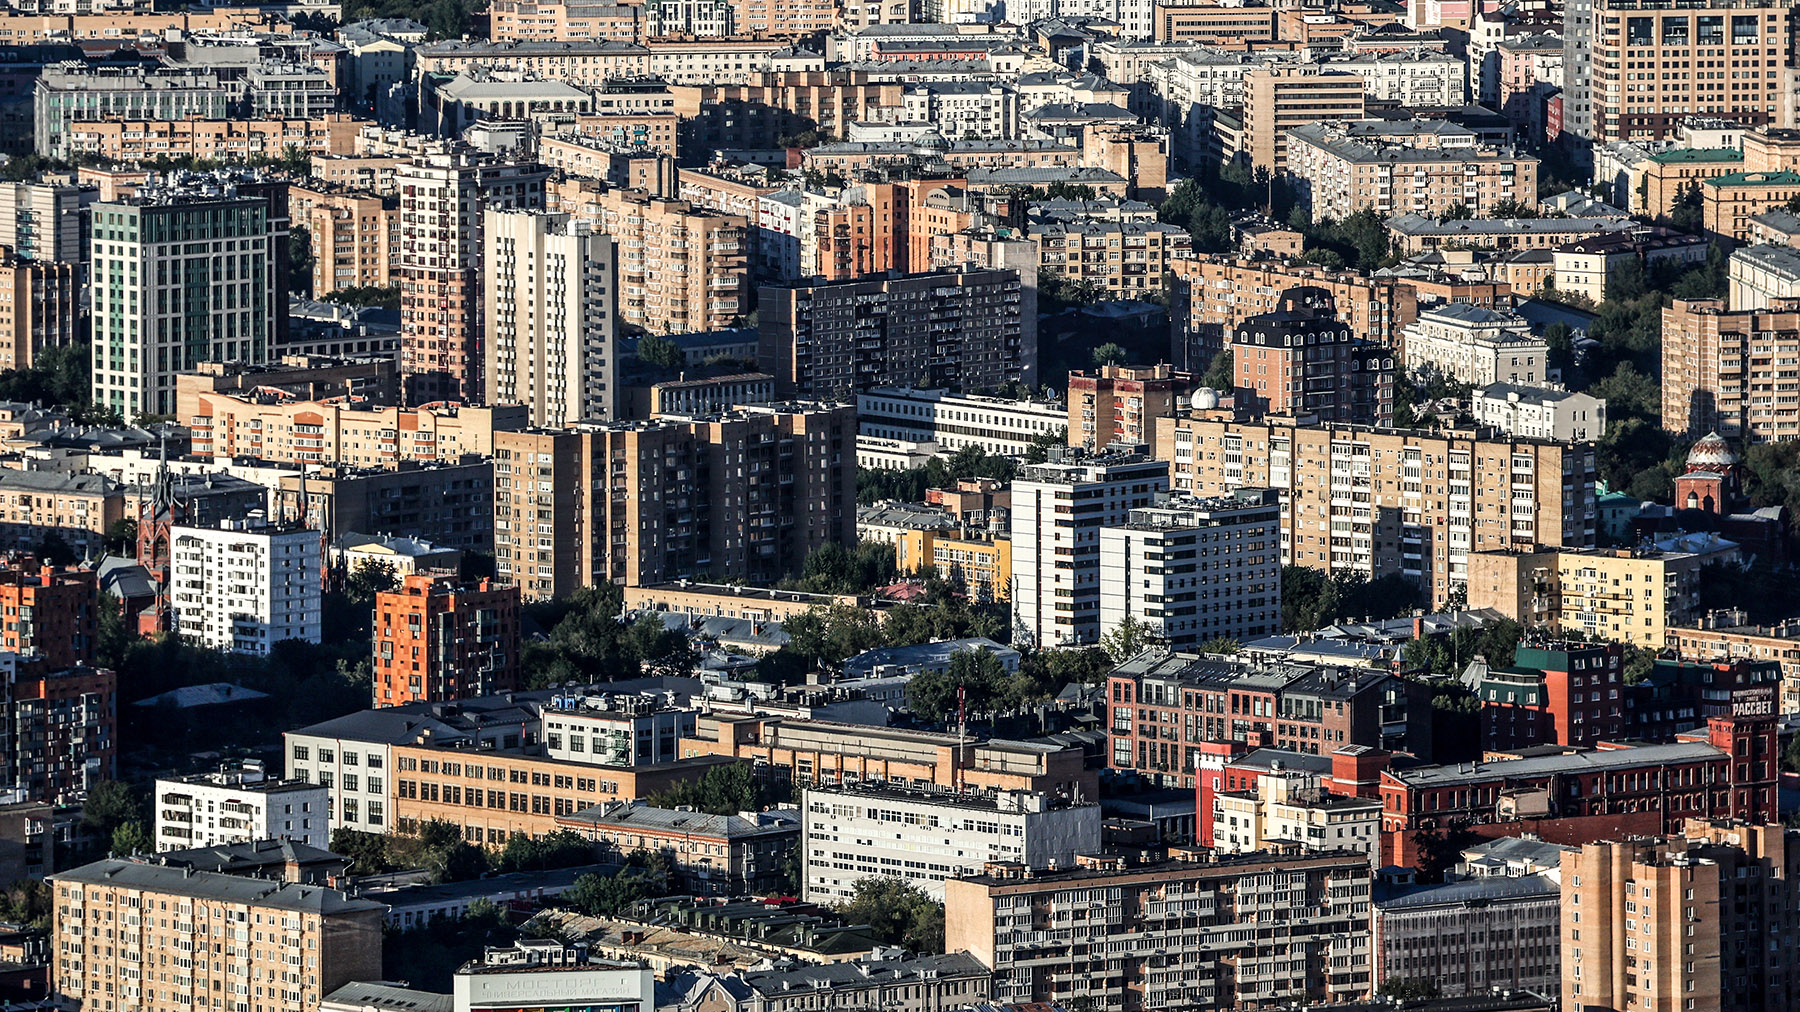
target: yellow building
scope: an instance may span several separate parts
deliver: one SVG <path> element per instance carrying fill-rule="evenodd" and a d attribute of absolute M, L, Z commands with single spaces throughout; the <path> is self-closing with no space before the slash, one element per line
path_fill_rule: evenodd
<path fill-rule="evenodd" d="M 1243 152 L 1251 166 L 1279 173 L 1287 168 L 1288 132 L 1297 127 L 1330 120 L 1365 118 L 1365 82 L 1359 74 L 1323 70 L 1317 65 L 1252 70 L 1244 75 Z"/>
<path fill-rule="evenodd" d="M 1000 536 L 967 535 L 935 530 L 909 530 L 900 534 L 896 541 L 896 565 L 901 573 L 934 572 L 938 578 L 963 585 L 971 597 L 979 601 L 1010 600 L 1011 538 Z"/>
<path fill-rule="evenodd" d="M 1782 208 L 1790 199 L 1800 195 L 1800 174 L 1792 171 L 1757 171 L 1732 173 L 1701 181 L 1704 232 L 1710 237 L 1728 239 L 1738 243 L 1748 242 L 1750 235 L 1750 218 L 1766 211 Z"/>
<path fill-rule="evenodd" d="M 1671 627 L 1691 625 L 1698 614 L 1700 572 L 1706 565 L 1739 561 L 1739 546 L 1709 533 L 1667 538 L 1649 549 L 1601 549 L 1569 550 L 1541 547 L 1534 550 L 1496 550 L 1471 553 L 1468 558 L 1468 605 L 1471 609 L 1492 608 L 1527 626 L 1548 627 L 1565 634 L 1579 634 L 1628 643 L 1658 651 L 1665 647 Z"/>
<path fill-rule="evenodd" d="M 318 298 L 346 287 L 388 287 L 398 283 L 390 269 L 400 241 L 398 202 L 370 193 L 323 183 L 295 184 L 289 188 L 290 216 L 294 225 L 309 229 L 314 257 L 312 297 Z"/>
<path fill-rule="evenodd" d="M 338 398 L 314 402 L 267 391 L 243 397 L 203 389 L 203 381 L 177 383 L 177 417 L 191 428 L 194 455 L 221 458 L 249 457 L 271 462 L 338 463 L 360 466 L 388 466 L 403 460 L 454 461 L 466 453 L 485 455 L 493 453 L 495 431 L 524 428 L 529 422 L 525 405 L 478 407 L 441 402 L 409 409 Z"/>

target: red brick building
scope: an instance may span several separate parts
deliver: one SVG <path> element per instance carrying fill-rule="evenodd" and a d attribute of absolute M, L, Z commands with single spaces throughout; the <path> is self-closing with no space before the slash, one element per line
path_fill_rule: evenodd
<path fill-rule="evenodd" d="M 1481 705 L 1482 746 L 1487 750 L 1507 750 L 1542 744 L 1586 746 L 1621 737 L 1626 726 L 1623 674 L 1623 647 L 1616 644 L 1551 643 L 1540 646 L 1522 646 L 1517 650 L 1513 665 L 1490 670 L 1473 686 Z M 1699 721 L 1690 721 L 1684 729 Z"/>
<path fill-rule="evenodd" d="M 1535 820 L 1595 819 L 1660 813 L 1663 832 L 1677 832 L 1686 818 L 1735 818 L 1760 823 L 1778 821 L 1777 790 L 1779 748 L 1776 720 L 1770 716 L 1748 713 L 1709 718 L 1704 733 L 1684 734 L 1674 743 L 1626 747 L 1605 744 L 1593 751 L 1385 771 L 1379 789 L 1383 805 L 1382 864 L 1415 865 L 1418 855 L 1417 833 L 1473 824 L 1479 832 L 1490 824 Z"/>
<path fill-rule="evenodd" d="M 98 630 L 98 596 L 96 576 L 92 571 L 58 570 L 49 566 L 34 566 L 26 559 L 20 566 L 0 570 L 0 649 L 31 658 L 44 670 L 57 670 L 91 663 Z"/>
<path fill-rule="evenodd" d="M 400 589 L 377 594 L 375 605 L 373 703 L 377 708 L 421 701 L 434 702 L 491 695 L 520 687 L 520 590 L 516 587 L 495 585 L 484 579 L 473 585 L 461 585 L 454 577 L 422 574 L 406 576 Z"/>
<path fill-rule="evenodd" d="M 1179 653 L 1147 653 L 1116 668 L 1109 677 L 1111 768 L 1134 771 L 1164 786 L 1193 789 L 1202 748 L 1208 742 L 1233 742 L 1325 756 L 1348 744 L 1407 751 L 1427 760 L 1431 754 L 1429 687 L 1379 670 L 1290 663 L 1260 664 Z"/>
<path fill-rule="evenodd" d="M 14 731 L 5 744 L 5 786 L 23 787 L 27 800 L 55 802 L 88 789 L 100 781 L 116 778 L 117 734 L 117 678 L 113 670 L 81 666 L 34 675 L 20 674 L 14 679 L 6 722 Z"/>

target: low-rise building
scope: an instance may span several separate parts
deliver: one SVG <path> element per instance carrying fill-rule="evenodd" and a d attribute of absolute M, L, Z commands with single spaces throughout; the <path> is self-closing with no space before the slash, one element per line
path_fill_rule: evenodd
<path fill-rule="evenodd" d="M 1717 176 L 1700 181 L 1703 227 L 1708 237 L 1738 243 L 1748 242 L 1751 233 L 1750 219 L 1758 214 L 1781 207 L 1800 194 L 1800 171 L 1749 171 Z"/>
<path fill-rule="evenodd" d="M 1317 776 L 1300 773 L 1278 773 L 1259 777 L 1251 790 L 1218 792 L 1213 795 L 1213 847 L 1222 853 L 1286 850 L 1305 852 L 1350 850 L 1364 853 L 1373 867 L 1379 863 L 1381 805 L 1378 799 L 1347 796 L 1323 789 Z"/>
<path fill-rule="evenodd" d="M 846 659 L 842 666 L 843 675 L 851 680 L 895 675 L 914 676 L 927 673 L 940 674 L 947 672 L 957 654 L 976 651 L 991 655 L 1007 673 L 1018 672 L 1021 660 L 1020 652 L 984 637 L 967 637 L 902 646 L 876 648 Z"/>
<path fill-rule="evenodd" d="M 914 529 L 898 533 L 893 542 L 896 548 L 896 568 L 904 574 L 928 574 L 962 588 L 973 600 L 987 602 L 1009 600 L 1011 593 L 1012 556 L 1010 538 L 1002 534 L 932 529 Z"/>
<path fill-rule="evenodd" d="M 675 762 L 679 757 L 681 739 L 693 736 L 696 726 L 696 711 L 668 703 L 661 695 L 648 693 L 587 695 L 567 691 L 551 696 L 542 712 L 544 754 L 556 760 L 621 767 L 650 766 Z"/>
<path fill-rule="evenodd" d="M 1507 219 L 1438 217 L 1406 212 L 1387 219 L 1388 233 L 1400 256 L 1411 256 L 1434 249 L 1465 248 L 1503 250 L 1547 250 L 1566 243 L 1610 232 L 1629 230 L 1637 224 L 1627 216 Z"/>
<path fill-rule="evenodd" d="M 932 792 L 916 792 L 876 786 L 848 786 L 833 788 L 811 788 L 804 792 L 802 850 L 805 899 L 817 902 L 842 902 L 853 897 L 857 883 L 870 878 L 900 878 L 934 899 L 943 898 L 946 880 L 979 873 L 990 862 L 1002 862 L 1036 870 L 1070 866 L 1076 854 L 1095 851 L 1100 847 L 1101 810 L 1095 800 L 1052 799 L 1039 792 L 1000 791 L 990 797 Z"/>
<path fill-rule="evenodd" d="M 1492 217 L 1497 208 L 1536 205 L 1538 160 L 1509 150 L 1477 145 L 1473 132 L 1467 132 L 1466 143 L 1451 144 L 1448 138 L 1421 144 L 1421 138 L 1389 136 L 1389 127 L 1353 121 L 1341 123 L 1309 123 L 1288 131 L 1287 169 L 1299 187 L 1299 199 L 1318 218 L 1343 219 L 1369 207 L 1384 216 L 1400 212 L 1441 217 L 1455 208 L 1468 208 L 1477 217 Z"/>
<path fill-rule="evenodd" d="M 1377 882 L 1372 899 L 1376 986 L 1399 980 L 1429 979 L 1444 997 L 1483 997 L 1495 990 L 1527 989 L 1543 994 L 1556 994 L 1561 983 L 1560 945 L 1561 895 L 1558 870 L 1517 875 L 1491 875 L 1458 879 L 1435 885 Z"/>
<path fill-rule="evenodd" d="M 682 613 L 694 618 L 721 617 L 762 622 L 779 622 L 793 615 L 841 604 L 867 608 L 875 606 L 875 600 L 855 595 L 823 594 L 727 584 L 715 584 L 684 580 L 678 582 L 627 586 L 623 590 L 626 611 L 654 611 Z"/>
<path fill-rule="evenodd" d="M 1728 305 L 1736 312 L 1770 309 L 1776 302 L 1800 298 L 1800 249 L 1775 245 L 1758 245 L 1734 249 L 1728 262 Z"/>
<path fill-rule="evenodd" d="M 1780 713 L 1800 712 L 1800 624 L 1790 620 L 1770 626 L 1748 624 L 1741 612 L 1713 612 L 1691 625 L 1673 625 L 1667 631 L 1667 645 L 1685 661 L 1704 663 L 1727 659 L 1778 663 L 1781 671 L 1781 687 L 1777 708 Z"/>
<path fill-rule="evenodd" d="M 1647 275 L 1659 264 L 1679 265 L 1704 262 L 1711 244 L 1705 238 L 1657 227 L 1607 233 L 1567 243 L 1552 250 L 1555 289 L 1559 292 L 1578 295 L 1596 304 L 1605 301 L 1608 283 L 1629 265 L 1640 265 Z"/>
<path fill-rule="evenodd" d="M 1534 386 L 1548 381 L 1548 344 L 1533 334 L 1526 320 L 1514 313 L 1455 302 L 1423 310 L 1417 320 L 1403 329 L 1404 357 L 1408 371 L 1432 373 L 1477 387 L 1498 383 Z"/>
<path fill-rule="evenodd" d="M 0 468 L 0 548 L 13 553 L 39 552 L 47 537 L 55 536 L 77 555 L 100 555 L 104 550 L 104 540 L 112 526 L 126 515 L 125 493 L 119 483 L 103 475 L 34 471 Z"/>
<path fill-rule="evenodd" d="M 1091 1000 L 1096 1008 L 1115 1012 L 1182 1007 L 1230 1008 L 1287 1002 L 1328 1003 L 1366 997 L 1374 992 L 1368 908 L 1372 874 L 1367 857 L 1357 852 L 1288 856 L 1266 854 L 1216 855 L 1206 850 L 1177 850 L 1166 859 L 1130 864 L 1125 858 L 1078 856 L 1074 867 L 1029 871 L 1016 864 L 992 864 L 982 873 L 945 882 L 946 948 L 966 951 L 994 971 L 994 1001 L 1017 1003 Z M 1055 928 L 1058 923 L 1081 924 L 1079 931 Z"/>
<path fill-rule="evenodd" d="M 902 387 L 874 387 L 857 395 L 859 433 L 873 437 L 934 444 L 947 453 L 973 446 L 993 455 L 1021 457 L 1037 445 L 1062 440 L 1070 418 L 1066 408 L 1055 401 L 958 394 L 945 389 L 917 389 Z"/>
<path fill-rule="evenodd" d="M 158 852 L 251 843 L 263 840 L 282 839 L 323 850 L 330 844 L 330 800 L 328 787 L 303 781 L 288 781 L 267 777 L 260 761 L 243 761 L 209 773 L 173 778 L 159 778 L 154 784 L 152 802 L 155 813 L 155 847 Z"/>
<path fill-rule="evenodd" d="M 412 408 L 375 405 L 363 400 L 308 401 L 278 392 L 261 391 L 241 396 L 220 392 L 195 392 L 193 415 L 180 419 L 192 429 L 192 454 L 205 457 L 252 457 L 270 461 L 390 466 L 404 460 L 442 461 L 470 453 L 486 456 L 494 452 L 493 432 L 526 427 L 529 409 L 522 404 L 476 407 L 443 402 Z"/>
<path fill-rule="evenodd" d="M 1548 386 L 1495 382 L 1472 391 L 1470 411 L 1478 424 L 1488 426 L 1514 437 L 1540 439 L 1562 442 L 1587 442 L 1600 440 L 1606 431 L 1606 400 L 1583 393 Z"/>
<path fill-rule="evenodd" d="M 617 1012 L 653 1012 L 657 1007 L 654 973 L 640 963 L 591 959 L 584 944 L 567 946 L 558 940 L 518 940 L 509 948 L 487 947 L 480 958 L 459 968 L 453 978 L 453 1012 L 487 1012 L 504 1009 L 513 1012 L 546 1012 L 578 1006 L 587 1007 L 601 1001 Z"/>
<path fill-rule="evenodd" d="M 796 812 L 780 810 L 723 815 L 659 808 L 640 803 L 608 802 L 558 818 L 558 824 L 620 856 L 640 849 L 666 857 L 677 888 L 700 895 L 733 896 L 775 894 L 788 890 L 786 867 L 801 837 L 801 821 Z"/>

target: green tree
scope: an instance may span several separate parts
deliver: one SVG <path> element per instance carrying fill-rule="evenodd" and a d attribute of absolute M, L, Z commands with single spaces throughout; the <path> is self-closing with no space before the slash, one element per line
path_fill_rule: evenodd
<path fill-rule="evenodd" d="M 1092 358 L 1096 367 L 1115 364 L 1122 364 L 1128 361 L 1128 355 L 1124 348 L 1115 342 L 1107 342 L 1095 348 L 1092 353 Z"/>
<path fill-rule="evenodd" d="M 878 943 L 902 946 L 916 953 L 941 953 L 943 949 L 943 907 L 906 880 L 895 877 L 872 877 L 859 880 L 853 888 L 852 897 L 835 907 L 835 911 L 846 924 L 867 924 Z"/>
<path fill-rule="evenodd" d="M 1310 568 L 1298 566 L 1284 566 L 1281 571 L 1282 631 L 1289 633 L 1312 631 L 1335 620 L 1338 613 L 1337 591 L 1334 583 L 1326 574 Z"/>
<path fill-rule="evenodd" d="M 1231 391 L 1234 387 L 1235 381 L 1233 351 L 1228 347 L 1214 354 L 1200 382 L 1201 386 L 1221 391 Z"/>
<path fill-rule="evenodd" d="M 640 870 L 627 868 L 610 875 L 594 873 L 579 876 L 561 897 L 559 902 L 570 908 L 591 916 L 612 917 L 651 894 L 646 875 Z"/>
<path fill-rule="evenodd" d="M 400 308 L 401 294 L 399 285 L 385 287 L 369 286 L 344 286 L 315 296 L 324 301 L 355 307 L 373 307 L 396 310 Z"/>
<path fill-rule="evenodd" d="M 1213 654 L 1230 655 L 1238 653 L 1242 648 L 1238 641 L 1224 637 L 1213 637 L 1199 643 L 1196 647 L 1196 652 L 1203 654 Z"/>
<path fill-rule="evenodd" d="M 395 567 L 390 562 L 374 559 L 363 559 L 346 579 L 345 592 L 354 602 L 372 604 L 378 593 L 394 590 L 400 583 Z"/>
<path fill-rule="evenodd" d="M 638 339 L 637 356 L 643 362 L 668 370 L 679 370 L 685 363 L 685 357 L 679 346 L 669 339 L 654 335 L 646 335 Z"/>
<path fill-rule="evenodd" d="M 1148 627 L 1134 616 L 1128 615 L 1116 627 L 1101 636 L 1100 647 L 1115 664 L 1121 664 L 1152 646 L 1155 641 Z"/>
<path fill-rule="evenodd" d="M 1380 994 L 1397 1002 L 1422 1001 L 1437 999 L 1440 995 L 1440 988 L 1435 980 L 1425 977 L 1392 977 L 1387 980 L 1377 989 Z"/>
<path fill-rule="evenodd" d="M 105 533 L 105 545 L 108 553 L 120 556 L 135 556 L 138 536 L 138 521 L 130 517 L 123 517 L 109 525 Z"/>
<path fill-rule="evenodd" d="M 372 875 L 392 870 L 394 866 L 388 859 L 387 850 L 388 836 L 342 827 L 333 830 L 330 839 L 330 850 L 349 859 L 348 873 L 354 875 Z"/>
<path fill-rule="evenodd" d="M 722 815 L 761 811 L 782 800 L 773 789 L 756 777 L 753 766 L 748 761 L 712 768 L 697 779 L 680 782 L 651 797 L 651 805 L 668 810 L 689 805 L 699 811 Z"/>
<path fill-rule="evenodd" d="M 152 840 L 140 822 L 130 821 L 119 825 L 111 834 L 111 851 L 114 856 L 124 857 L 153 852 L 155 848 Z"/>
<path fill-rule="evenodd" d="M 315 260 L 311 231 L 303 224 L 290 224 L 287 290 L 305 296 L 310 296 L 313 287 L 312 277 Z"/>
<path fill-rule="evenodd" d="M 1009 701 L 1010 675 L 994 653 L 982 649 L 958 651 L 952 658 L 944 671 L 920 673 L 907 683 L 906 692 L 908 710 L 923 719 L 950 723 L 955 721 L 958 708 L 958 689 L 963 693 L 962 707 L 971 713 L 987 713 L 1002 709 Z"/>
<path fill-rule="evenodd" d="M 85 827 L 96 836 L 110 839 L 116 830 L 126 823 L 137 822 L 141 824 L 144 819 L 144 803 L 139 793 L 128 785 L 118 780 L 106 780 L 96 784 L 89 790 L 82 807 L 82 820 Z"/>
<path fill-rule="evenodd" d="M 594 845 L 571 830 L 562 829 L 552 833 L 536 837 L 526 833 L 515 833 L 509 836 L 503 849 L 495 860 L 496 869 L 501 872 L 539 871 L 573 867 L 594 862 Z"/>

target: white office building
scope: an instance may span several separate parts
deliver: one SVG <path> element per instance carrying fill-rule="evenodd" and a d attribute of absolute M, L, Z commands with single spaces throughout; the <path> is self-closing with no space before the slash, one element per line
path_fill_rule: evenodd
<path fill-rule="evenodd" d="M 617 281 L 613 239 L 564 214 L 530 210 L 485 210 L 483 244 L 486 393 L 491 404 L 516 403 L 529 407 L 531 425 L 560 428 L 580 420 L 614 418 L 617 407 L 615 328 Z"/>
<path fill-rule="evenodd" d="M 265 656 L 274 644 L 289 639 L 318 644 L 321 635 L 322 549 L 319 531 L 269 524 L 259 517 L 243 521 L 228 521 L 219 528 L 176 526 L 171 529 L 170 581 L 169 596 L 176 629 L 186 641 L 209 648 Z"/>
<path fill-rule="evenodd" d="M 1381 806 L 1380 800 L 1335 794 L 1320 787 L 1318 775 L 1298 772 L 1277 773 L 1260 776 L 1252 790 L 1219 793 L 1214 796 L 1213 832 L 1215 849 L 1220 853 L 1240 853 L 1279 848 L 1298 848 L 1308 851 L 1354 850 L 1363 853 L 1373 866 L 1379 865 Z"/>
<path fill-rule="evenodd" d="M 673 762 L 680 758 L 679 741 L 696 733 L 696 711 L 668 706 L 662 698 L 648 694 L 626 695 L 568 695 L 553 696 L 543 711 L 545 754 L 558 761 L 618 766 L 640 766 Z"/>
<path fill-rule="evenodd" d="M 857 396 L 859 435 L 916 444 L 933 443 L 943 457 L 973 445 L 992 455 L 1021 456 L 1030 451 L 1033 439 L 1063 441 L 1069 421 L 1066 404 L 1054 401 L 953 394 L 947 391 L 878 386 Z"/>
<path fill-rule="evenodd" d="M 1494 383 L 1476 390 L 1471 397 L 1471 413 L 1479 424 L 1493 427 L 1514 437 L 1537 438 L 1562 442 L 1597 441 L 1604 435 L 1606 424 L 1606 400 L 1586 394 L 1557 388 L 1503 383 Z"/>
<path fill-rule="evenodd" d="M 657 1008 L 654 971 L 641 963 L 591 959 L 585 944 L 568 945 L 556 940 L 525 939 L 506 949 L 488 947 L 479 959 L 460 968 L 453 976 L 451 1006 L 454 1012 L 565 1012 L 578 1008 L 596 1012 L 653 1012 Z"/>
<path fill-rule="evenodd" d="M 1151 636 L 1175 650 L 1191 650 L 1208 639 L 1223 638 L 1240 642 L 1280 632 L 1280 504 L 1272 489 L 1240 489 L 1233 496 L 1207 499 L 1177 494 L 1154 506 L 1130 510 L 1126 523 L 1100 529 L 1100 628 L 1103 636 L 1131 617 L 1143 624 Z"/>
<path fill-rule="evenodd" d="M 154 785 L 155 849 L 159 852 L 278 839 L 288 840 L 327 850 L 331 828 L 329 788 L 299 781 L 269 779 L 260 760 L 222 767 L 216 772 L 172 779 L 158 779 Z"/>
<path fill-rule="evenodd" d="M 945 879 L 980 874 L 987 862 L 1006 862 L 1036 869 L 1069 868 L 1076 853 L 1097 851 L 1101 842 L 1101 816 L 1098 804 L 1090 800 L 1078 803 L 1050 798 L 1040 792 L 1002 791 L 992 796 L 921 792 L 854 786 L 808 789 L 804 794 L 802 834 L 804 895 L 809 902 L 832 903 L 850 898 L 859 880 L 890 876 L 908 881 L 935 900 L 943 900 Z"/>
<path fill-rule="evenodd" d="M 1544 340 L 1533 335 L 1526 321 L 1519 315 L 1455 301 L 1421 312 L 1418 319 L 1404 329 L 1404 356 L 1407 369 L 1413 373 L 1435 373 L 1479 387 L 1495 383 L 1539 385 L 1547 381 L 1548 346 Z"/>
<path fill-rule="evenodd" d="M 1169 488 L 1169 463 L 1134 453 L 1090 455 L 1077 448 L 1052 448 L 1050 462 L 1021 469 L 1011 486 L 1012 587 L 1015 643 L 1055 646 L 1096 643 L 1101 633 L 1101 596 L 1100 533 L 1103 528 L 1127 523 L 1132 510 L 1149 507 Z"/>

